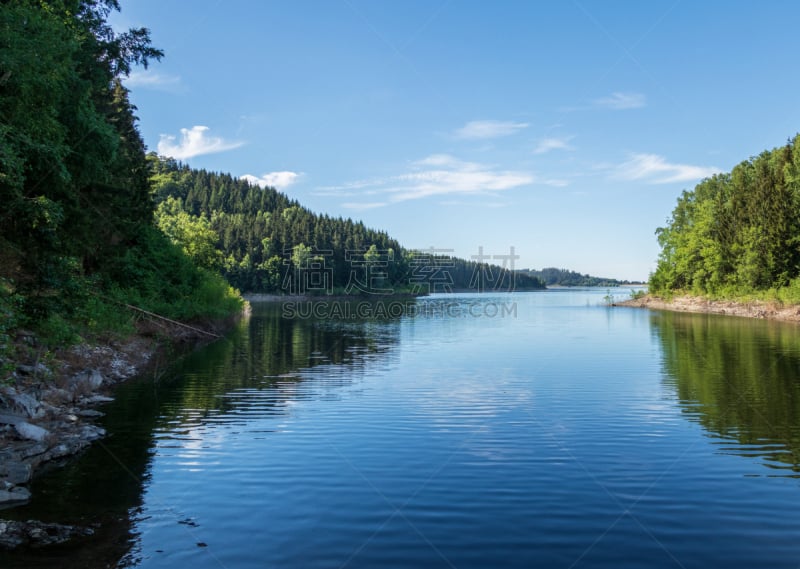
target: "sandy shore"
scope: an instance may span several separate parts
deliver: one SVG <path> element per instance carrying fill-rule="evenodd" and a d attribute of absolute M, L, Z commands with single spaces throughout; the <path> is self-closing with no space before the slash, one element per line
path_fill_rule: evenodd
<path fill-rule="evenodd" d="M 747 303 L 724 300 L 710 300 L 705 298 L 693 296 L 677 296 L 669 300 L 648 295 L 639 299 L 633 299 L 615 303 L 615 306 L 633 307 L 684 312 L 717 314 L 795 322 L 800 322 L 800 305 L 784 305 L 759 301 L 745 302 Z"/>

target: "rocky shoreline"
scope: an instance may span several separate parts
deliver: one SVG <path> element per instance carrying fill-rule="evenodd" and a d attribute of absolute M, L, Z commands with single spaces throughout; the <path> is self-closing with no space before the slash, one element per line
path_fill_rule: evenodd
<path fill-rule="evenodd" d="M 141 320 L 137 325 L 137 332 L 128 338 L 97 344 L 82 344 L 58 351 L 46 361 L 17 362 L 9 383 L 0 388 L 0 510 L 26 503 L 31 497 L 28 485 L 38 470 L 47 464 L 76 454 L 106 434 L 104 429 L 95 424 L 95 420 L 104 414 L 95 407 L 113 401 L 112 392 L 116 384 L 150 372 L 157 374 L 167 355 L 183 347 L 194 347 L 221 337 L 217 334 L 231 327 L 238 317 L 225 322 L 210 323 L 201 327 L 153 320 Z M 61 544 L 77 536 L 91 535 L 93 529 L 29 520 L 24 522 L 0 519 L 0 550 Z M 29 332 L 18 331 L 16 341 L 30 347 L 29 352 L 38 353 L 36 336 Z"/>
<path fill-rule="evenodd" d="M 783 305 L 761 301 L 741 302 L 726 300 L 713 300 L 701 297 L 688 295 L 676 296 L 669 300 L 649 295 L 640 298 L 614 303 L 614 306 L 620 306 L 686 312 L 716 314 L 794 322 L 800 322 L 800 305 Z"/>

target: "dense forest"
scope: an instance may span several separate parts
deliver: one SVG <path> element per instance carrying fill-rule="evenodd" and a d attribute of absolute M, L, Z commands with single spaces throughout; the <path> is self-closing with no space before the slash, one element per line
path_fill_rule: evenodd
<path fill-rule="evenodd" d="M 135 65 L 146 65 L 163 54 L 151 45 L 148 31 L 142 28 L 116 34 L 106 20 L 111 12 L 120 8 L 116 0 L 19 0 L 0 3 L 0 253 L 0 359 L 9 345 L 8 332 L 19 326 L 34 330 L 57 346 L 83 334 L 127 327 L 131 317 L 122 304 L 133 304 L 181 319 L 216 317 L 239 310 L 242 300 L 217 273 L 198 267 L 154 225 L 149 166 L 128 93 L 121 81 Z"/>
<path fill-rule="evenodd" d="M 656 230 L 661 251 L 657 267 L 650 280 L 650 291 L 661 294 L 683 291 L 699 294 L 738 297 L 751 295 L 793 302 L 800 301 L 800 183 L 800 135 L 784 145 L 740 163 L 730 173 L 718 174 L 702 181 L 691 191 L 683 192 L 666 226 Z"/>
<path fill-rule="evenodd" d="M 150 154 L 149 158 L 158 226 L 199 265 L 220 270 L 231 285 L 248 292 L 326 294 L 334 293 L 355 294 L 425 293 L 464 290 L 500 291 L 540 289 L 545 287 L 540 279 L 512 271 L 510 262 L 505 267 L 467 261 L 430 251 L 407 250 L 384 232 L 369 229 L 361 222 L 314 213 L 272 188 L 262 188 L 230 175 L 195 169 L 170 159 Z"/>
<path fill-rule="evenodd" d="M 599 287 L 614 287 L 635 284 L 643 284 L 625 280 L 621 280 L 610 278 L 597 277 L 579 273 L 571 270 L 548 267 L 540 270 L 530 269 L 521 272 L 541 280 L 548 286 L 569 286 L 584 287 L 588 286 Z"/>

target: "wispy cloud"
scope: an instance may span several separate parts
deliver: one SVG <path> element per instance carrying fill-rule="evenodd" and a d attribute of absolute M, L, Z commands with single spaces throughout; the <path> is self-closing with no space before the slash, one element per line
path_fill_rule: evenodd
<path fill-rule="evenodd" d="M 564 179 L 556 178 L 552 178 L 546 179 L 541 180 L 541 183 L 548 186 L 561 188 L 569 186 L 569 181 Z"/>
<path fill-rule="evenodd" d="M 240 178 L 260 187 L 271 187 L 280 190 L 284 189 L 295 183 L 302 174 L 290 171 L 277 171 L 264 174 L 260 177 L 249 174 L 242 175 Z"/>
<path fill-rule="evenodd" d="M 464 126 L 456 130 L 454 134 L 457 139 L 490 139 L 508 136 L 528 127 L 528 123 L 508 121 L 488 120 L 479 120 L 466 123 Z"/>
<path fill-rule="evenodd" d="M 411 164 L 409 172 L 380 180 L 371 180 L 368 184 L 357 182 L 340 186 L 348 197 L 353 197 L 355 188 L 360 191 L 356 194 L 364 200 L 351 200 L 341 205 L 351 209 L 370 209 L 395 203 L 432 197 L 478 195 L 495 195 L 499 192 L 530 185 L 536 182 L 535 176 L 529 172 L 498 169 L 494 166 L 460 160 L 448 154 L 434 154 Z"/>
<path fill-rule="evenodd" d="M 158 73 L 151 70 L 137 70 L 132 72 L 123 82 L 128 88 L 139 87 L 163 91 L 173 92 L 181 89 L 181 78 L 178 76 Z"/>
<path fill-rule="evenodd" d="M 702 179 L 722 171 L 714 166 L 700 166 L 670 163 L 661 155 L 640 153 L 631 155 L 630 159 L 614 168 L 613 173 L 614 178 L 626 180 L 643 180 L 653 184 L 660 184 L 693 181 Z"/>
<path fill-rule="evenodd" d="M 644 94 L 631 92 L 614 92 L 609 96 L 597 99 L 593 101 L 595 106 L 616 110 L 625 110 L 646 107 L 646 98 Z"/>
<path fill-rule="evenodd" d="M 550 137 L 541 139 L 534 151 L 535 154 L 543 154 L 555 150 L 571 150 L 575 149 L 568 142 L 574 137 L 570 136 L 566 137 Z"/>
<path fill-rule="evenodd" d="M 389 190 L 392 194 L 391 201 L 397 202 L 434 196 L 457 194 L 481 194 L 502 191 L 534 183 L 534 177 L 531 173 L 512 171 L 502 171 L 477 163 L 461 161 L 449 155 L 433 155 L 414 164 L 420 170 L 398 176 L 399 186 Z"/>
<path fill-rule="evenodd" d="M 389 204 L 386 202 L 347 202 L 342 204 L 342 207 L 358 211 L 362 211 L 382 207 Z"/>
<path fill-rule="evenodd" d="M 325 196 L 336 196 L 341 197 L 358 195 L 359 190 L 374 188 L 386 183 L 386 179 L 372 179 L 368 180 L 362 180 L 335 185 L 319 186 L 311 192 L 312 195 Z M 363 193 L 371 193 L 367 191 Z"/>
<path fill-rule="evenodd" d="M 159 155 L 168 156 L 180 160 L 186 159 L 201 155 L 222 152 L 242 146 L 244 142 L 228 141 L 221 138 L 207 135 L 210 127 L 199 125 L 189 128 L 181 128 L 180 142 L 176 142 L 176 136 L 161 134 L 157 148 Z"/>

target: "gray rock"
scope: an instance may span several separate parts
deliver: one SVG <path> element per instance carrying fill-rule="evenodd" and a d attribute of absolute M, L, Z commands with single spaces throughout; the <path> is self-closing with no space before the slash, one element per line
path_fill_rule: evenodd
<path fill-rule="evenodd" d="M 15 429 L 22 438 L 38 442 L 43 442 L 51 434 L 48 430 L 38 426 L 26 422 L 22 422 L 15 425 Z"/>
<path fill-rule="evenodd" d="M 25 459 L 29 459 L 41 455 L 47 451 L 48 447 L 45 443 L 38 442 L 28 447 L 23 448 L 18 450 L 18 454 L 20 458 Z"/>
<path fill-rule="evenodd" d="M 94 534 L 94 530 L 88 528 L 30 520 L 26 521 L 6 520 L 0 520 L 0 549 L 10 550 L 21 546 L 32 547 L 42 547 L 62 544 L 78 537 L 87 537 Z"/>
<path fill-rule="evenodd" d="M 27 365 L 21 364 L 17 365 L 16 371 L 24 375 L 37 376 L 47 376 L 51 374 L 51 371 L 48 367 L 41 363 L 38 363 L 34 366 Z"/>
<path fill-rule="evenodd" d="M 6 490 L 0 490 L 0 505 L 7 505 L 17 503 L 27 502 L 31 496 L 30 491 L 25 488 L 16 486 Z"/>
<path fill-rule="evenodd" d="M 104 384 L 105 380 L 103 374 L 96 370 L 88 369 L 73 376 L 72 381 L 73 385 L 80 386 L 94 391 L 100 388 Z"/>
<path fill-rule="evenodd" d="M 85 418 L 97 418 L 102 417 L 106 414 L 103 412 L 91 409 L 86 409 L 84 410 L 80 410 L 75 413 L 77 416 Z"/>
<path fill-rule="evenodd" d="M 70 378 L 70 384 L 69 389 L 74 393 L 89 393 L 93 391 L 97 391 L 102 386 L 105 379 L 99 371 L 92 369 L 87 369 L 87 370 L 77 373 Z"/>
<path fill-rule="evenodd" d="M 29 464 L 17 461 L 5 461 L 0 464 L 0 480 L 12 485 L 26 484 L 30 479 L 32 474 L 32 470 Z"/>
<path fill-rule="evenodd" d="M 32 395 L 27 393 L 18 393 L 13 387 L 7 387 L 2 392 L 2 397 L 6 404 L 10 410 L 25 414 L 28 418 L 38 418 L 42 413 L 40 402 Z"/>
<path fill-rule="evenodd" d="M 55 388 L 50 388 L 43 392 L 42 397 L 45 400 L 57 405 L 71 403 L 74 399 L 74 395 L 67 390 L 53 387 Z"/>
<path fill-rule="evenodd" d="M 89 445 L 89 441 L 78 439 L 80 438 L 75 438 L 75 439 L 62 443 L 51 448 L 42 454 L 36 457 L 34 460 L 38 464 L 72 455 Z"/>
<path fill-rule="evenodd" d="M 93 425 L 87 425 L 82 428 L 80 437 L 84 440 L 88 441 L 92 441 L 97 440 L 105 436 L 106 432 L 103 428 Z"/>
<path fill-rule="evenodd" d="M 14 414 L 0 413 L 0 423 L 10 425 L 15 425 L 21 422 L 25 422 L 26 417 L 21 415 Z"/>
<path fill-rule="evenodd" d="M 111 397 L 103 396 L 99 395 L 88 397 L 83 399 L 84 403 L 88 404 L 107 403 L 115 400 Z"/>

